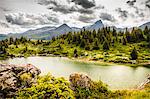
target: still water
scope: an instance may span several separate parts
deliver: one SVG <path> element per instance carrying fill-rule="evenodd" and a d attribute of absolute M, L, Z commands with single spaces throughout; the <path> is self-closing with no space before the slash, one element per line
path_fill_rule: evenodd
<path fill-rule="evenodd" d="M 139 67 L 135 68 L 126 66 L 118 65 L 102 66 L 104 65 L 96 64 L 86 63 L 82 62 L 72 61 L 66 58 L 56 57 L 29 57 L 27 58 L 19 58 L 9 59 L 4 61 L 0 61 L 0 63 L 11 64 L 25 64 L 29 63 L 34 65 L 42 71 L 41 75 L 46 75 L 44 74 L 50 73 L 55 76 L 58 77 L 65 77 L 67 80 L 71 73 L 79 72 L 88 74 L 93 80 L 101 80 L 106 83 L 107 83 L 110 88 L 113 89 L 125 89 L 134 88 L 140 84 L 141 82 L 145 81 L 147 76 L 150 72 L 150 68 L 143 67 Z"/>

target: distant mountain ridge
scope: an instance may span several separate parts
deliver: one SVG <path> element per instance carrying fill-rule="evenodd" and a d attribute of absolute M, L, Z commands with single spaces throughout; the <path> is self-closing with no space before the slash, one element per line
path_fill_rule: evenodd
<path fill-rule="evenodd" d="M 148 22 L 144 24 L 139 26 L 140 29 L 144 29 L 147 25 L 148 28 L 150 28 L 150 22 Z"/>
<path fill-rule="evenodd" d="M 23 33 L 19 34 L 11 34 L 7 36 L 12 37 L 19 37 L 23 36 L 31 39 L 50 39 L 55 36 L 58 36 L 59 34 L 63 34 L 67 32 L 72 31 L 72 29 L 66 24 L 64 24 L 58 27 L 44 27 L 32 30 L 29 30 Z"/>
<path fill-rule="evenodd" d="M 101 20 L 96 21 L 93 25 L 92 25 L 84 27 L 83 28 L 83 29 L 88 30 L 96 30 L 100 29 L 104 27 L 104 25 Z"/>
<path fill-rule="evenodd" d="M 7 38 L 7 35 L 3 34 L 0 34 L 0 40 L 3 40 Z"/>
<path fill-rule="evenodd" d="M 86 30 L 97 30 L 102 28 L 105 27 L 105 26 L 101 20 L 96 21 L 94 24 L 87 26 L 86 26 L 82 28 L 73 27 L 69 27 L 67 24 L 63 24 L 58 27 L 54 27 L 48 26 L 40 28 L 35 29 L 33 30 L 29 30 L 23 33 L 9 34 L 8 35 L 0 34 L 0 40 L 2 40 L 6 38 L 11 37 L 18 38 L 22 36 L 32 39 L 37 39 L 48 40 L 53 38 L 51 37 L 55 37 L 69 32 L 77 32 L 85 29 Z M 148 26 L 150 29 L 150 22 L 148 22 L 144 24 L 139 26 L 138 28 L 143 29 L 146 27 L 144 26 Z M 125 31 L 125 28 L 118 28 L 114 26 L 111 26 L 111 29 L 115 28 L 118 31 Z"/>

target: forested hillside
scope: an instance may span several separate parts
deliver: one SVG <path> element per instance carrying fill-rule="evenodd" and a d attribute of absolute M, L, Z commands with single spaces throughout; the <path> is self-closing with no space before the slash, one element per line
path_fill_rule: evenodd
<path fill-rule="evenodd" d="M 26 56 L 37 55 L 47 55 L 45 56 L 51 55 L 64 56 L 69 57 L 84 58 L 90 60 L 96 60 L 108 62 L 123 63 L 133 63 L 132 59 L 133 60 L 137 60 L 137 63 L 148 63 L 150 59 L 149 60 L 150 54 L 150 29 L 147 27 L 143 30 L 137 28 L 133 28 L 132 31 L 128 31 L 128 29 L 127 28 L 125 32 L 118 32 L 114 29 L 111 29 L 110 27 L 107 27 L 100 29 L 98 31 L 92 30 L 94 31 L 83 30 L 79 32 L 74 32 L 72 33 L 70 32 L 57 37 L 53 37 L 52 40 L 36 40 L 38 41 L 27 39 L 23 37 L 19 39 L 15 39 L 11 38 L 4 40 L 3 39 L 0 43 L 1 45 L 0 50 L 1 56 L 10 57 Z"/>

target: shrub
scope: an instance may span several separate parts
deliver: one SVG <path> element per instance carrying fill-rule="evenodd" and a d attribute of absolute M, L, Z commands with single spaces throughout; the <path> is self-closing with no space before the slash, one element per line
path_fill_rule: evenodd
<path fill-rule="evenodd" d="M 28 86 L 29 87 L 31 83 L 32 77 L 32 75 L 28 73 L 25 73 L 20 76 L 21 86 Z"/>
<path fill-rule="evenodd" d="M 57 79 L 50 75 L 45 75 L 47 76 L 39 77 L 37 83 L 38 84 L 33 85 L 29 88 L 25 88 L 19 91 L 17 97 L 18 98 L 26 99 L 30 98 L 37 99 L 45 99 L 50 98 L 54 99 L 54 98 L 58 99 L 62 98 L 60 99 L 71 99 L 75 98 L 72 96 L 74 96 L 73 92 L 69 87 L 69 83 L 63 78 L 57 78 Z"/>
<path fill-rule="evenodd" d="M 82 88 L 82 86 L 77 86 L 75 92 L 75 97 L 78 99 L 82 99 L 80 98 L 84 99 L 88 99 L 86 98 L 91 99 L 99 99 L 108 97 L 111 92 L 112 91 L 109 91 L 107 87 L 103 82 L 99 81 L 97 82 L 93 82 L 91 86 L 89 87 L 91 88 Z"/>

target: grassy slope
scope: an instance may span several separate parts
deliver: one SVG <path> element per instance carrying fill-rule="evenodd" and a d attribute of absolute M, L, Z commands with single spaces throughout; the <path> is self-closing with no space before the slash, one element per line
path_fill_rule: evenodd
<path fill-rule="evenodd" d="M 17 56 L 23 56 L 27 57 L 33 55 L 39 55 L 43 54 L 48 56 L 50 54 L 64 56 L 71 58 L 74 56 L 74 50 L 77 49 L 77 52 L 79 56 L 78 59 L 83 60 L 93 61 L 106 62 L 114 62 L 118 63 L 118 61 L 127 62 L 131 62 L 130 57 L 130 53 L 135 46 L 138 52 L 138 63 L 146 63 L 150 62 L 150 49 L 148 48 L 141 47 L 140 45 L 147 43 L 145 42 L 138 43 L 123 45 L 119 44 L 115 44 L 115 46 L 111 47 L 109 51 L 104 51 L 102 50 L 102 46 L 100 46 L 100 50 L 96 50 L 88 51 L 83 49 L 78 46 L 72 45 L 73 44 L 68 44 L 67 42 L 60 39 L 55 41 L 50 44 L 46 44 L 47 41 L 43 41 L 45 42 L 40 44 L 35 44 L 35 41 L 30 42 L 22 44 L 16 45 L 18 46 L 11 44 L 13 45 L 9 45 L 8 49 L 7 47 L 7 52 L 10 54 Z M 23 51 L 26 49 L 27 46 L 27 51 Z"/>

